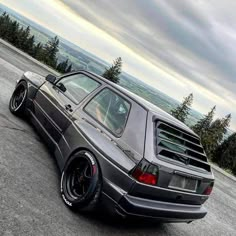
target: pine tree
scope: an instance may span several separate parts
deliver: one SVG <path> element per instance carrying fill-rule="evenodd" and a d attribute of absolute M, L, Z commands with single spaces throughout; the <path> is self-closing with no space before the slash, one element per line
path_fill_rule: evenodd
<path fill-rule="evenodd" d="M 187 97 L 185 97 L 182 103 L 178 106 L 177 107 L 176 109 L 171 110 L 171 115 L 173 116 L 182 122 L 186 122 L 185 121 L 189 113 L 190 107 L 192 105 L 193 99 L 193 95 L 192 93 Z"/>
<path fill-rule="evenodd" d="M 68 65 L 68 59 L 62 62 L 57 65 L 56 70 L 57 70 L 62 73 L 65 73 L 67 69 Z"/>
<path fill-rule="evenodd" d="M 121 57 L 118 57 L 113 63 L 110 68 L 106 68 L 106 69 L 102 76 L 107 79 L 115 83 L 119 83 L 119 77 L 122 71 L 122 61 Z"/>
<path fill-rule="evenodd" d="M 206 115 L 201 119 L 193 126 L 192 127 L 193 131 L 201 137 L 202 134 L 208 130 L 213 120 L 214 114 L 215 114 L 216 106 L 214 106 L 207 115 Z"/>
<path fill-rule="evenodd" d="M 33 52 L 32 56 L 38 60 L 41 61 L 43 60 L 43 47 L 41 43 L 38 43 L 35 47 L 34 45 Z"/>
<path fill-rule="evenodd" d="M 221 167 L 232 170 L 233 174 L 235 174 L 236 176 L 236 133 L 234 133 L 225 140 L 224 141 L 216 150 L 214 153 L 213 160 L 215 162 Z"/>
<path fill-rule="evenodd" d="M 201 138 L 202 144 L 209 158 L 212 159 L 213 157 L 213 155 L 218 146 L 220 145 L 223 140 L 224 136 L 226 133 L 230 123 L 231 118 L 231 114 L 229 114 L 224 118 L 220 119 L 216 119 L 211 125 L 206 133 L 203 134 Z"/>
<path fill-rule="evenodd" d="M 7 39 L 11 44 L 16 45 L 18 40 L 17 33 L 18 35 L 19 27 L 19 23 L 16 21 L 11 21 L 9 26 L 9 30 Z"/>
<path fill-rule="evenodd" d="M 20 39 L 21 42 L 20 47 L 23 51 L 27 52 L 28 46 L 28 44 L 27 43 L 30 36 L 30 27 L 28 26 L 27 28 L 23 30 L 21 37 L 21 41 Z"/>
<path fill-rule="evenodd" d="M 59 64 L 58 62 L 56 69 L 57 71 L 61 72 L 62 68 L 62 64 L 65 62 L 60 62 Z"/>
<path fill-rule="evenodd" d="M 59 40 L 57 36 L 55 36 L 55 37 L 48 41 L 44 47 L 44 56 L 43 61 L 48 65 L 54 68 L 56 68 L 57 64 L 57 53 L 59 50 Z"/>
<path fill-rule="evenodd" d="M 0 17 L 0 26 L 2 26 L 4 22 L 4 20 L 7 14 L 6 11 L 4 12 L 3 13 Z"/>
<path fill-rule="evenodd" d="M 24 28 L 22 27 L 20 27 L 19 31 L 18 29 L 17 37 L 17 41 L 15 45 L 16 47 L 21 48 L 23 47 L 24 41 L 23 34 L 24 36 Z"/>
<path fill-rule="evenodd" d="M 11 21 L 9 15 L 4 12 L 2 16 L 1 23 L 0 37 L 1 37 L 6 40 L 10 39 L 9 38 L 10 24 Z"/>
<path fill-rule="evenodd" d="M 72 64 L 70 64 L 67 68 L 65 72 L 68 73 L 70 73 L 72 70 Z"/>
<path fill-rule="evenodd" d="M 30 37 L 29 38 L 26 43 L 26 51 L 29 55 L 33 56 L 34 54 L 34 48 L 35 40 L 35 36 L 34 35 Z"/>
<path fill-rule="evenodd" d="M 231 114 L 227 114 L 225 118 L 221 119 L 219 125 L 215 125 L 214 122 L 212 124 L 210 128 L 211 130 L 211 127 L 214 131 L 215 129 L 215 139 L 219 145 L 221 143 L 227 131 L 227 129 L 229 126 L 231 119 Z"/>
<path fill-rule="evenodd" d="M 4 12 L 0 17 L 0 29 L 2 27 L 4 20 L 4 14 L 7 12 Z M 0 30 L 0 32 L 1 32 L 1 31 Z"/>

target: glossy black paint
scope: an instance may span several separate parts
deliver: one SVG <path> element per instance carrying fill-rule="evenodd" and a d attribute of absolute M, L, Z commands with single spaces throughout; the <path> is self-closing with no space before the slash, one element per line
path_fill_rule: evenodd
<path fill-rule="evenodd" d="M 199 189 L 200 193 L 214 177 L 211 172 L 199 172 L 182 166 L 176 165 L 172 162 L 166 162 L 156 158 L 154 150 L 154 138 L 153 123 L 156 118 L 163 120 L 180 128 L 193 135 L 195 135 L 188 127 L 160 109 L 139 97 L 116 85 L 96 75 L 86 71 L 80 71 L 61 76 L 55 80 L 52 75 L 46 78 L 31 72 L 26 72 L 21 79 L 27 82 L 28 89 L 27 106 L 27 110 L 32 122 L 42 135 L 52 152 L 55 154 L 60 170 L 63 170 L 66 162 L 72 154 L 80 150 L 89 150 L 96 158 L 100 166 L 103 178 L 103 195 L 105 200 L 110 203 L 110 207 L 121 214 L 134 215 L 162 218 L 168 221 L 189 221 L 204 217 L 206 211 L 202 205 L 208 197 L 201 194 L 189 193 L 168 189 L 168 184 L 174 172 L 177 171 L 195 176 L 202 180 Z M 104 88 L 109 88 L 122 96 L 131 104 L 131 108 L 125 129 L 121 137 L 116 137 L 92 117 L 84 111 L 84 108 L 91 99 Z M 78 104 L 73 103 L 63 92 L 59 85 L 60 81 L 72 74 L 81 73 L 99 82 L 100 86 L 87 96 Z M 130 174 L 133 169 L 143 158 L 159 167 L 159 173 L 158 186 L 150 186 L 137 182 Z M 151 207 L 153 210 L 147 210 Z"/>

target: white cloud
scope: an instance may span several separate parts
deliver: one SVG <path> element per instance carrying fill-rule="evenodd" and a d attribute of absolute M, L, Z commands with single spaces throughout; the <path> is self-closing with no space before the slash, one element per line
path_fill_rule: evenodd
<path fill-rule="evenodd" d="M 232 1 L 226 0 L 227 4 L 223 1 L 189 1 L 183 0 L 179 1 L 171 0 L 163 1 L 121 0 L 117 1 L 103 0 L 97 1 L 53 0 L 49 1 L 23 0 L 19 1 L 9 0 L 2 0 L 1 2 L 54 31 L 56 33 L 66 38 L 107 61 L 111 61 L 120 55 L 124 61 L 124 68 L 127 72 L 132 74 L 171 96 L 179 100 L 191 92 L 195 94 L 194 108 L 206 113 L 213 105 L 217 104 L 217 115 L 222 116 L 231 112 L 233 116 L 232 128 L 236 129 L 236 113 L 234 108 L 236 104 L 236 68 L 235 64 L 236 18 L 234 11 L 236 4 Z"/>

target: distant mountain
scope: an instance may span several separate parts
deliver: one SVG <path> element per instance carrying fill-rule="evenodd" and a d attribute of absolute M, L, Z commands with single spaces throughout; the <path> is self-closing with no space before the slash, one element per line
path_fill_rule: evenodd
<path fill-rule="evenodd" d="M 59 62 L 68 59 L 72 62 L 74 70 L 82 69 L 86 69 L 98 74 L 101 75 L 109 64 L 104 60 L 89 52 L 83 49 L 71 42 L 59 36 L 60 41 L 58 57 Z M 126 88 L 136 94 L 140 96 L 161 108 L 167 112 L 170 112 L 172 108 L 177 106 L 179 102 L 162 92 L 155 88 L 154 88 L 135 77 L 125 72 L 123 72 L 120 78 L 120 85 Z M 35 35 L 36 42 L 46 43 L 49 39 L 57 35 L 48 29 L 25 17 L 16 12 L 0 3 L 0 15 L 5 11 L 13 18 L 16 20 L 24 27 L 30 26 L 31 30 L 31 33 Z M 196 123 L 203 115 L 197 111 L 191 109 L 190 114 L 187 120 L 188 125 L 192 125 Z"/>
<path fill-rule="evenodd" d="M 31 20 L 30 19 L 25 17 L 12 9 L 9 8 L 1 3 L 0 4 L 0 13 L 2 10 L 2 12 L 6 11 L 9 14 L 13 16 L 22 23 L 23 23 L 37 29 L 39 31 L 46 34 L 47 35 L 51 37 L 55 37 L 53 36 L 57 35 L 44 27 Z"/>
<path fill-rule="evenodd" d="M 16 20 L 24 27 L 30 26 L 31 28 L 31 33 L 35 35 L 36 37 L 36 41 L 39 42 L 45 43 L 51 38 L 57 36 L 60 40 L 60 49 L 65 52 L 70 52 L 70 55 L 74 55 L 74 57 L 78 57 L 78 53 L 83 54 L 84 58 L 88 58 L 89 61 L 94 61 L 98 62 L 103 66 L 108 66 L 109 64 L 105 61 L 91 53 L 88 52 L 73 43 L 69 41 L 64 38 L 57 35 L 53 32 L 37 23 L 25 17 L 13 10 L 0 3 L 0 12 L 2 13 L 5 11 L 12 16 Z M 59 53 L 59 62 L 61 58 L 61 61 L 65 59 L 67 57 L 66 53 Z"/>

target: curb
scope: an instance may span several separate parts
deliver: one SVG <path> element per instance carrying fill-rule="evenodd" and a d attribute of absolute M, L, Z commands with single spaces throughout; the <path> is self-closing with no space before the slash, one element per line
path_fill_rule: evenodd
<path fill-rule="evenodd" d="M 51 73 L 57 76 L 58 76 L 61 74 L 59 73 L 53 69 L 47 66 L 41 62 L 32 57 L 19 49 L 7 42 L 0 38 L 0 44 L 4 44 L 3 45 L 9 48 L 15 52 L 26 58 L 30 60 L 36 64 L 44 69 L 45 69 Z"/>
<path fill-rule="evenodd" d="M 211 167 L 218 172 L 224 175 L 230 179 L 236 182 L 236 177 L 228 173 L 216 165 L 212 163 L 210 163 Z"/>

